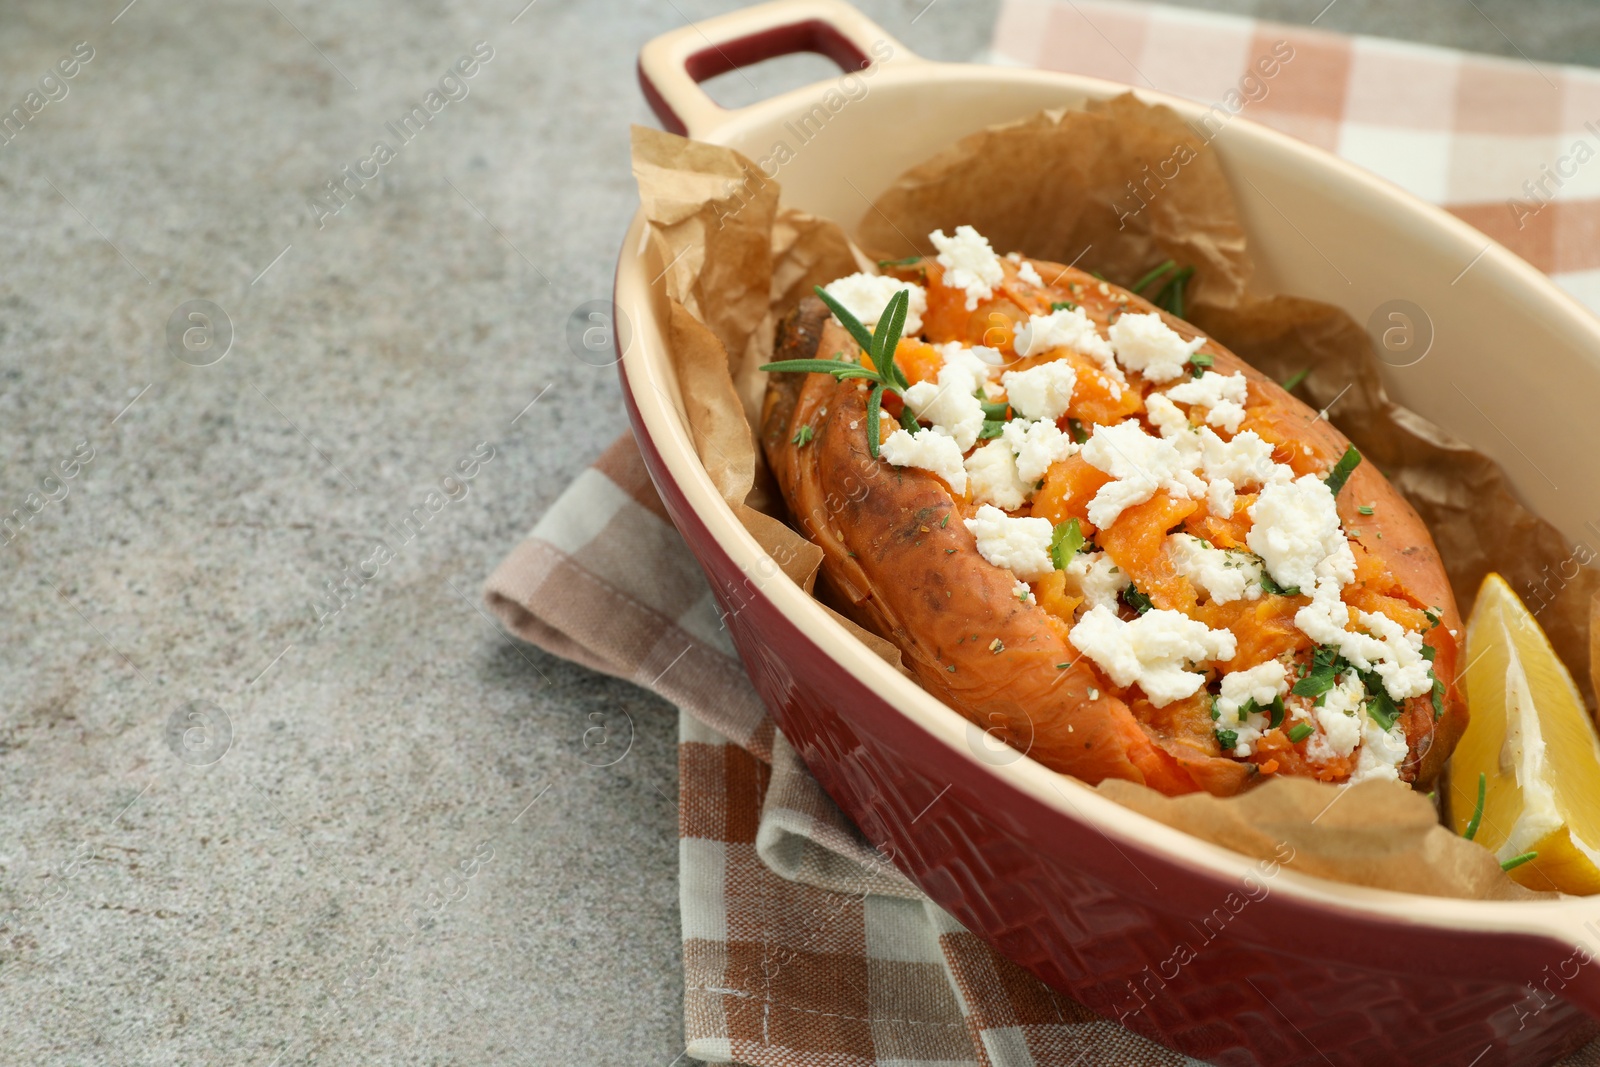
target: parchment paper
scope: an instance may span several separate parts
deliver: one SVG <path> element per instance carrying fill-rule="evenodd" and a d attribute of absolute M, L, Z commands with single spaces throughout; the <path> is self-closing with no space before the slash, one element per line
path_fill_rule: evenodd
<path fill-rule="evenodd" d="M 1251 262 L 1233 196 L 1214 155 L 1174 113 L 1126 95 L 1083 111 L 1052 111 L 974 134 L 900 176 L 866 214 L 854 247 L 837 224 L 778 207 L 777 185 L 737 152 L 638 127 L 633 132 L 635 168 L 643 201 L 673 309 L 672 345 L 698 454 L 736 513 L 796 581 L 809 591 L 820 554 L 802 538 L 766 515 L 782 513 L 754 442 L 765 375 L 754 368 L 770 358 L 775 322 L 811 289 L 876 259 L 933 252 L 924 235 L 935 228 L 972 224 L 998 249 L 1091 269 L 1125 285 L 1168 257 L 1195 268 L 1186 318 L 1279 381 L 1309 367 L 1299 396 L 1322 406 L 1348 385 L 1331 418 L 1416 506 L 1438 542 L 1465 617 L 1484 573 L 1496 569 L 1521 592 L 1575 555 L 1560 533 L 1522 507 L 1497 464 L 1386 398 L 1370 338 L 1344 311 L 1311 299 L 1250 293 Z M 1111 781 L 1096 787 L 1105 795 L 1166 824 L 1256 858 L 1282 860 L 1284 843 L 1294 850 L 1289 868 L 1340 881 L 1410 892 L 1485 900 L 1540 897 L 1505 877 L 1491 853 L 1445 829 L 1428 797 L 1381 782 L 1347 789 L 1303 779 L 1274 779 L 1238 797 L 1166 796 L 1134 783 Z M 1557 589 L 1544 580 L 1539 618 L 1593 708 L 1589 645 L 1591 599 L 1600 616 L 1600 575 L 1585 567 Z M 1128 188 L 1152 172 L 1173 177 L 1141 205 Z M 894 646 L 851 625 L 884 658 L 899 666 Z"/>

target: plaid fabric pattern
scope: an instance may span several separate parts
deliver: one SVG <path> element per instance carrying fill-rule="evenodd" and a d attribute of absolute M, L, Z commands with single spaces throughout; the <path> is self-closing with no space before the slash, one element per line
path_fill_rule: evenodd
<path fill-rule="evenodd" d="M 665 515 L 631 437 L 624 436 L 571 485 L 487 581 L 486 600 L 511 632 L 565 658 L 653 689 L 680 707 L 680 873 L 687 1056 L 769 1067 L 893 1064 L 902 1067 L 1098 1067 L 1194 1063 L 1088 1012 L 997 955 L 926 898 L 866 842 L 819 787 L 770 720 L 739 665 L 700 570 Z M 1005 0 L 992 43 L 994 61 L 1079 72 L 1216 104 L 1219 124 L 1237 112 L 1330 150 L 1448 209 L 1527 258 L 1590 307 L 1600 306 L 1600 163 L 1586 164 L 1600 149 L 1600 73 L 1499 59 L 1157 6 L 1049 0 Z M 1268 79 L 1255 64 L 1282 40 L 1294 50 Z M 1599 1041 L 1566 1062 L 1600 1063 Z"/>
<path fill-rule="evenodd" d="M 1000 957 L 928 900 L 867 842 L 829 799 L 769 719 L 742 671 L 695 561 L 667 519 L 631 436 L 624 436 L 574 482 L 489 578 L 487 602 L 511 632 L 558 655 L 650 688 L 679 706 L 680 905 L 683 941 L 687 1054 L 701 1060 L 767 1067 L 901 1065 L 905 1067 L 1030 1067 L 1035 1064 L 1140 1065 L 1193 1063 L 1099 1018 Z"/>
<path fill-rule="evenodd" d="M 1600 78 L 1600 70 L 1484 56 L 1370 37 L 1344 35 L 1220 14 L 1149 5 L 1071 0 L 1005 0 L 991 44 L 993 61 L 1089 75 L 1194 99 L 1215 108 L 1206 129 L 1216 131 L 1237 114 L 1324 148 L 1449 211 L 1526 259 L 1590 308 L 1600 311 Z M 1278 42 L 1287 42 L 1293 58 L 1273 64 L 1283 51 Z"/>

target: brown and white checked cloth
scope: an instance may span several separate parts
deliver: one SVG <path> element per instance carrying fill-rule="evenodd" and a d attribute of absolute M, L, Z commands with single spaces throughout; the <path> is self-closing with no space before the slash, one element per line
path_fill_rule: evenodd
<path fill-rule="evenodd" d="M 820 788 L 768 717 L 742 670 L 697 564 L 666 517 L 631 436 L 623 436 L 575 480 L 487 581 L 488 602 L 512 633 L 561 656 L 652 689 L 679 706 L 680 878 L 687 1054 L 702 1060 L 768 1067 L 899 1065 L 906 1067 L 1178 1064 L 1191 1062 L 1095 1016 L 1004 960 L 925 898 L 866 842 Z"/>
<path fill-rule="evenodd" d="M 680 882 L 688 1055 L 707 1061 L 766 1065 L 1083 1065 L 1192 1063 L 1088 1012 L 999 957 L 924 897 L 864 841 L 817 785 L 768 718 L 735 656 L 700 570 L 665 515 L 631 438 L 624 436 L 573 483 L 486 583 L 489 602 L 513 633 L 556 654 L 652 689 L 680 707 Z M 1469 221 L 1533 262 L 1590 307 L 1600 308 L 1600 164 L 1583 166 L 1600 148 L 1600 72 L 1511 61 L 1156 6 L 1045 0 L 1005 0 L 992 44 L 994 61 L 1076 71 L 1224 105 L 1252 95 L 1240 113 L 1343 155 Z M 1269 81 L 1242 82 L 1251 65 L 1283 39 L 1295 50 Z M 1599 1042 L 1568 1062 L 1597 1062 Z"/>

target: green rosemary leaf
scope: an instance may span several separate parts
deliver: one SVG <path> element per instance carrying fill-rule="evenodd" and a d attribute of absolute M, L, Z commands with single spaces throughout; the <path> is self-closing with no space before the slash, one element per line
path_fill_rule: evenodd
<path fill-rule="evenodd" d="M 813 285 L 814 292 L 829 308 L 832 313 L 851 335 L 864 351 L 871 352 L 873 336 L 862 323 L 837 300 L 829 294 L 819 285 Z"/>

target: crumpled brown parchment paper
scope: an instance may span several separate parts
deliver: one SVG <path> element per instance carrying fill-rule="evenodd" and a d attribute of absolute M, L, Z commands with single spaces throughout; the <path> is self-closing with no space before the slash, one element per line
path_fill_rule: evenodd
<path fill-rule="evenodd" d="M 1600 614 L 1600 574 L 1586 567 L 1551 591 L 1550 572 L 1575 555 L 1559 531 L 1524 508 L 1496 463 L 1386 397 L 1370 338 L 1342 309 L 1300 296 L 1260 296 L 1250 291 L 1251 261 L 1233 196 L 1216 157 L 1175 113 L 1125 95 L 1080 111 L 1051 111 L 973 134 L 904 173 L 876 201 L 852 243 L 836 223 L 780 207 L 779 185 L 737 152 L 637 126 L 633 132 L 634 167 L 671 311 L 670 343 L 695 447 L 724 499 L 790 577 L 810 592 L 821 553 L 771 515 L 783 512 L 754 441 L 775 323 L 816 285 L 855 271 L 871 260 L 932 252 L 926 233 L 971 223 L 999 250 L 1091 269 L 1125 284 L 1167 258 L 1196 267 L 1186 318 L 1256 367 L 1279 380 L 1309 369 L 1298 394 L 1324 407 L 1345 387 L 1332 419 L 1418 509 L 1438 543 L 1465 618 L 1484 574 L 1497 570 L 1520 591 L 1542 587 L 1540 619 L 1593 709 L 1589 617 L 1592 600 Z M 1408 892 L 1477 899 L 1527 899 L 1537 896 L 1505 877 L 1491 853 L 1445 829 L 1428 797 L 1378 781 L 1347 789 L 1303 779 L 1274 779 L 1238 797 L 1166 796 L 1132 783 L 1111 780 L 1097 787 L 1106 796 L 1161 822 L 1255 858 L 1282 860 L 1284 843 L 1294 850 L 1288 868 L 1339 881 Z M 1126 183 L 1181 156 L 1177 176 L 1136 212 Z M 893 645 L 835 616 L 890 664 L 900 665 Z"/>

